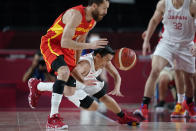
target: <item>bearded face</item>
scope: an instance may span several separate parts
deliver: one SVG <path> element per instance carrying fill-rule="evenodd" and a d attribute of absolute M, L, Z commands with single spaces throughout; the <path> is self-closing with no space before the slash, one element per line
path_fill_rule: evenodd
<path fill-rule="evenodd" d="M 98 22 L 99 21 L 101 21 L 106 14 L 103 14 L 99 13 L 98 9 L 96 9 L 92 12 L 92 16 L 94 20 Z"/>
<path fill-rule="evenodd" d="M 109 7 L 109 2 L 108 1 L 104 1 L 102 4 L 96 5 L 95 9 L 94 10 L 93 12 L 92 10 L 92 14 L 91 14 L 94 20 L 98 22 L 98 21 L 102 20 L 105 15 L 107 14 L 107 10 Z"/>

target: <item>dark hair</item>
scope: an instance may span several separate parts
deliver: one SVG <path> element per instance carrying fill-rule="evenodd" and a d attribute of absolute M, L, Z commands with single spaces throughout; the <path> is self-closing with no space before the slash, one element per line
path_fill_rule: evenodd
<path fill-rule="evenodd" d="M 98 5 L 104 2 L 104 0 L 95 0 L 88 0 L 88 4 L 89 6 L 93 4 L 94 3 Z M 111 0 L 105 0 L 106 1 L 110 2 L 109 1 Z"/>
<path fill-rule="evenodd" d="M 107 45 L 107 46 L 104 47 L 106 48 L 101 48 L 95 49 L 93 54 L 95 57 L 98 53 L 99 55 L 100 53 L 101 57 L 107 56 L 105 55 L 109 54 L 114 55 L 115 53 L 115 52 L 111 47 Z"/>

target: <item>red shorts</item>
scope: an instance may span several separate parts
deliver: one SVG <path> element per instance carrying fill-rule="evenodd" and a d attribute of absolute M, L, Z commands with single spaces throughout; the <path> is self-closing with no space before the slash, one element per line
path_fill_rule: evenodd
<path fill-rule="evenodd" d="M 40 48 L 41 52 L 46 63 L 47 68 L 48 72 L 52 72 L 51 65 L 56 58 L 61 55 L 65 56 L 64 57 L 65 62 L 69 68 L 71 72 L 76 65 L 75 55 L 75 51 L 71 49 L 63 48 L 61 46 L 60 42 L 54 39 L 43 36 L 41 39 L 41 43 Z"/>

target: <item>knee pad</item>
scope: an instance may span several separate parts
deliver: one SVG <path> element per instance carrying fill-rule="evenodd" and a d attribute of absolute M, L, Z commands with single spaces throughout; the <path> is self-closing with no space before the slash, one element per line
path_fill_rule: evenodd
<path fill-rule="evenodd" d="M 106 87 L 103 87 L 100 91 L 93 95 L 93 97 L 97 98 L 98 99 L 99 99 L 105 95 L 106 93 Z"/>
<path fill-rule="evenodd" d="M 53 86 L 53 93 L 62 94 L 63 94 L 64 88 L 64 87 L 66 84 L 66 82 L 61 80 L 56 80 Z"/>
<path fill-rule="evenodd" d="M 80 107 L 85 108 L 83 109 L 88 109 L 92 104 L 94 100 L 94 99 L 89 96 L 87 96 L 82 100 L 80 100 Z"/>

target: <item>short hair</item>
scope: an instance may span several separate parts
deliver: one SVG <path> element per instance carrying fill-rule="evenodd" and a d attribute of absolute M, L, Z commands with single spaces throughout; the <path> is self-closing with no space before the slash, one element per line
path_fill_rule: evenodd
<path fill-rule="evenodd" d="M 115 51 L 108 45 L 106 46 L 104 47 L 106 48 L 99 48 L 94 50 L 93 54 L 95 57 L 98 53 L 99 55 L 100 53 L 101 57 L 107 56 L 105 55 L 109 54 L 114 55 L 115 53 Z"/>
<path fill-rule="evenodd" d="M 88 4 L 89 6 L 93 4 L 94 3 L 98 5 L 104 2 L 104 0 L 95 0 L 88 0 Z M 109 1 L 111 0 L 105 0 L 106 1 L 110 2 Z"/>

